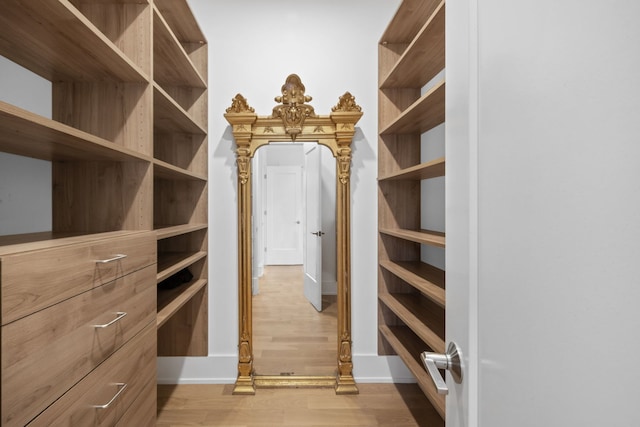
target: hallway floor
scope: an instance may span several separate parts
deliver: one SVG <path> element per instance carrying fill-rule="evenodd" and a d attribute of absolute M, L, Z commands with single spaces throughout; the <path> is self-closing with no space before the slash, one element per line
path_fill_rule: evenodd
<path fill-rule="evenodd" d="M 259 293 L 253 296 L 253 337 L 254 369 L 258 375 L 335 375 L 337 364 L 337 313 L 336 296 L 327 295 L 323 296 L 323 310 L 319 313 L 304 296 L 304 274 L 302 265 L 265 266 L 264 274 L 259 280 Z"/>

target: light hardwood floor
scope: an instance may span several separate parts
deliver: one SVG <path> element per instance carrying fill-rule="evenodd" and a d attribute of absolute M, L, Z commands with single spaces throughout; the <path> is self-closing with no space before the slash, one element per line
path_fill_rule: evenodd
<path fill-rule="evenodd" d="M 360 395 L 337 396 L 331 388 L 317 389 L 258 389 L 255 396 L 232 395 L 233 385 L 158 385 L 158 427 L 204 426 L 247 427 L 264 426 L 292 427 L 335 426 L 444 427 L 443 422 L 416 384 L 358 384 Z M 302 295 L 302 267 L 268 267 L 260 283 L 260 293 L 253 298 L 255 370 L 260 374 L 331 375 L 335 373 L 337 349 L 337 317 L 335 297 L 327 297 L 323 302 L 325 309 L 319 314 Z"/>
<path fill-rule="evenodd" d="M 304 272 L 301 265 L 291 266 L 266 266 L 263 276 L 259 279 L 259 293 L 253 297 L 253 335 L 254 369 L 258 375 L 334 375 L 337 367 L 337 308 L 335 296 L 323 296 L 323 312 L 318 312 L 304 296 L 303 287 Z"/>
<path fill-rule="evenodd" d="M 432 407 L 416 384 L 359 384 L 360 395 L 336 395 L 333 389 L 258 389 L 254 396 L 232 395 L 233 385 L 158 385 L 158 427 L 208 426 L 225 427 L 317 427 L 321 426 L 362 427 L 444 427 L 442 420 Z"/>

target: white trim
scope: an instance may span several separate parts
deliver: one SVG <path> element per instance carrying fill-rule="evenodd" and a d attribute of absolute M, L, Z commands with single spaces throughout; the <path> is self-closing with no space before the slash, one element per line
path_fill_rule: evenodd
<path fill-rule="evenodd" d="M 398 356 L 357 355 L 353 355 L 354 373 L 354 378 L 356 382 L 365 383 L 416 383 L 415 378 Z"/>
<path fill-rule="evenodd" d="M 233 384 L 236 380 L 238 355 L 212 355 L 207 357 L 161 357 L 157 358 L 157 384 Z M 415 379 L 398 356 L 353 355 L 354 367 L 354 377 L 357 383 L 414 383 Z"/>
<path fill-rule="evenodd" d="M 232 384 L 236 381 L 237 365 L 238 359 L 237 355 L 215 355 L 206 357 L 158 357 L 157 362 L 157 370 L 158 374 L 157 381 L 158 384 Z"/>

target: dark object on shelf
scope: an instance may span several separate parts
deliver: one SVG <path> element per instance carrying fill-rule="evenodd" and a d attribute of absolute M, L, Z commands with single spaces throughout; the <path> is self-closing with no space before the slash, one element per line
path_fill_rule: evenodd
<path fill-rule="evenodd" d="M 159 283 L 158 284 L 158 290 L 166 290 L 173 289 L 185 283 L 190 282 L 193 278 L 193 274 L 186 268 L 185 268 L 167 278 Z"/>

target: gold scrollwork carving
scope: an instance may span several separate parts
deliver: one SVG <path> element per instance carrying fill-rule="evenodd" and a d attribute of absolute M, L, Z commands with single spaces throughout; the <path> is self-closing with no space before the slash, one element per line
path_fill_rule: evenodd
<path fill-rule="evenodd" d="M 240 340 L 239 351 L 239 361 L 242 363 L 248 363 L 252 361 L 252 353 L 250 349 L 249 336 L 245 330 L 242 335 Z"/>
<path fill-rule="evenodd" d="M 351 343 L 348 337 L 343 336 L 342 340 L 341 341 L 339 358 L 341 362 L 351 362 Z"/>
<path fill-rule="evenodd" d="M 356 103 L 355 98 L 348 90 L 345 94 L 339 97 L 339 101 L 337 105 L 332 108 L 332 112 L 350 112 L 354 111 L 361 112 L 361 107 Z"/>
<path fill-rule="evenodd" d="M 251 160 L 250 155 L 250 150 L 247 148 L 239 148 L 236 150 L 237 156 L 238 176 L 241 184 L 244 185 L 248 182 L 250 164 Z"/>
<path fill-rule="evenodd" d="M 338 178 L 342 184 L 346 184 L 349 180 L 350 173 L 351 157 L 351 149 L 349 148 L 343 147 L 338 150 L 338 156 L 337 156 L 339 167 L 339 174 Z"/>
<path fill-rule="evenodd" d="M 247 113 L 245 112 L 254 113 L 254 108 L 250 107 L 246 99 L 242 95 L 238 93 L 232 100 L 232 105 L 226 109 L 226 113 Z"/>
<path fill-rule="evenodd" d="M 282 96 L 275 97 L 275 101 L 283 104 L 273 108 L 272 117 L 282 119 L 284 124 L 286 133 L 290 135 L 294 142 L 297 136 L 301 133 L 304 122 L 307 117 L 316 117 L 314 108 L 306 103 L 311 101 L 312 97 L 305 94 L 305 86 L 303 85 L 299 76 L 295 74 L 292 74 L 287 77 L 285 84 L 281 87 Z"/>
<path fill-rule="evenodd" d="M 352 374 L 353 363 L 352 362 L 352 356 L 351 341 L 348 333 L 343 333 L 340 345 L 339 357 L 339 361 L 338 365 L 339 373 L 343 376 L 351 376 Z"/>

